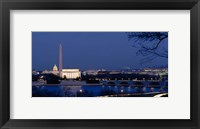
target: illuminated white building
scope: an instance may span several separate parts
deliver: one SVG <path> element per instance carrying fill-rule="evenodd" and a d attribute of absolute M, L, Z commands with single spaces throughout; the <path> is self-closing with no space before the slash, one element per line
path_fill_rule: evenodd
<path fill-rule="evenodd" d="M 81 73 L 79 69 L 62 69 L 62 78 L 70 79 L 74 79 L 79 78 L 81 77 Z"/>
<path fill-rule="evenodd" d="M 54 65 L 52 73 L 55 75 L 58 75 L 59 72 L 58 69 L 56 65 Z"/>

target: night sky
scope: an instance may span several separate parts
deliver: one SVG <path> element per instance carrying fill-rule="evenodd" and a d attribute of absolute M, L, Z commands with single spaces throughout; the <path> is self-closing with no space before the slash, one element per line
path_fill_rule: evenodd
<path fill-rule="evenodd" d="M 163 66 L 167 66 L 168 63 L 166 58 L 159 57 L 154 60 L 144 64 L 141 64 L 141 60 L 145 57 L 136 55 L 138 49 L 133 46 L 133 41 L 129 41 L 126 32 L 32 32 L 32 68 L 35 70 L 51 70 L 55 64 L 59 66 L 58 61 L 59 63 L 59 44 L 63 45 L 62 46 L 63 52 L 63 68 L 78 68 L 82 70 L 97 69 L 115 70 L 119 70 L 128 67 L 135 69 L 148 67 Z"/>

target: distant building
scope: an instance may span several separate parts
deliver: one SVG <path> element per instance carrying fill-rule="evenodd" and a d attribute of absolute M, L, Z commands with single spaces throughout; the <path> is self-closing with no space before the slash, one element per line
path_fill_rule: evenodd
<path fill-rule="evenodd" d="M 99 70 L 98 75 L 102 75 L 109 74 L 109 71 L 100 71 Z"/>
<path fill-rule="evenodd" d="M 113 70 L 114 71 L 110 71 L 109 74 L 121 74 L 121 71 Z"/>
<path fill-rule="evenodd" d="M 82 74 L 85 75 L 97 75 L 100 70 L 86 70 L 88 71 L 83 71 Z"/>
<path fill-rule="evenodd" d="M 33 70 L 32 73 L 34 75 L 38 75 L 40 73 L 37 71 Z"/>
<path fill-rule="evenodd" d="M 81 71 L 78 69 L 62 69 L 62 78 L 70 79 L 74 79 L 82 77 L 81 76 Z"/>
<path fill-rule="evenodd" d="M 140 74 L 144 74 L 155 75 L 161 75 L 159 76 L 163 75 L 167 75 L 168 73 L 168 69 L 166 68 L 145 68 L 145 70 L 144 68 L 142 72 L 140 72 Z"/>
<path fill-rule="evenodd" d="M 52 73 L 55 75 L 58 75 L 59 73 L 58 69 L 56 65 L 54 65 Z"/>
<path fill-rule="evenodd" d="M 48 74 L 52 73 L 52 71 L 46 70 L 45 70 L 40 73 L 42 74 Z"/>

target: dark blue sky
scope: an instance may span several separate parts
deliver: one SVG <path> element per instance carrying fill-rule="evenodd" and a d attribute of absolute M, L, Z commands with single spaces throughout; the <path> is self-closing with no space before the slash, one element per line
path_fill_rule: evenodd
<path fill-rule="evenodd" d="M 82 70 L 93 69 L 121 69 L 125 67 L 129 67 L 134 69 L 146 67 L 160 66 L 167 65 L 167 59 L 163 58 L 158 58 L 155 60 L 142 65 L 141 64 L 141 59 L 145 57 L 141 56 L 135 56 L 138 49 L 133 47 L 133 43 L 130 41 L 128 41 L 128 38 L 125 32 L 32 32 L 32 68 L 36 70 L 46 70 L 44 69 L 51 70 L 55 63 L 59 67 L 58 61 L 59 63 L 59 44 L 62 44 L 63 54 L 63 68 L 78 68 Z"/>

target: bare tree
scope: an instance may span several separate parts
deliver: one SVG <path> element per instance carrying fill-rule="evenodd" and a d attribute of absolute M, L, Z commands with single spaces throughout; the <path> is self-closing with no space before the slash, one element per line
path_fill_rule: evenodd
<path fill-rule="evenodd" d="M 144 63 L 152 60 L 158 57 L 167 58 L 168 58 L 168 49 L 167 45 L 162 45 L 163 43 L 167 43 L 163 41 L 166 40 L 168 40 L 168 32 L 127 32 L 128 37 L 129 41 L 133 41 L 133 46 L 137 48 L 138 48 L 137 55 L 141 55 L 145 57 L 142 61 Z"/>

